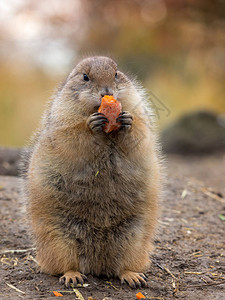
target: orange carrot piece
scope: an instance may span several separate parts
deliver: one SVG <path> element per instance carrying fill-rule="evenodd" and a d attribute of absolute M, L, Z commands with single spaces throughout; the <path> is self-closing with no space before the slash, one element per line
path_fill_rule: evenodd
<path fill-rule="evenodd" d="M 139 291 L 136 295 L 137 300 L 138 299 L 142 299 L 147 298 L 140 292 Z"/>
<path fill-rule="evenodd" d="M 64 296 L 62 294 L 56 291 L 53 291 L 53 294 L 57 297 L 59 297 Z"/>
<path fill-rule="evenodd" d="M 119 128 L 120 127 L 120 123 L 117 123 L 116 120 L 120 113 L 121 113 L 122 109 L 121 103 L 118 101 L 112 96 L 105 95 L 102 99 L 101 105 L 98 110 L 98 112 L 103 113 L 107 118 L 109 122 L 110 123 L 106 123 L 103 130 L 107 133 L 108 133 Z"/>

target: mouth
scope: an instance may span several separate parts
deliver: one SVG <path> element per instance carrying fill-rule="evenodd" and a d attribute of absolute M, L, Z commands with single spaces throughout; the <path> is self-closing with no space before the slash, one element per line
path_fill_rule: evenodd
<path fill-rule="evenodd" d="M 101 96 L 100 98 L 95 99 L 94 108 L 95 110 L 99 110 L 98 109 L 101 105 L 103 96 L 102 98 Z M 106 95 L 104 96 L 108 96 L 110 95 Z"/>

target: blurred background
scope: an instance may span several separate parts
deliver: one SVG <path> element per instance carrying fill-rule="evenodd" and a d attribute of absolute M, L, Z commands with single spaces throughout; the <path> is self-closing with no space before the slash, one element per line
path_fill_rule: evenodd
<path fill-rule="evenodd" d="M 219 0 L 99 0 L 47 0 L 1 0 L 0 5 L 0 121 L 0 146 L 24 146 L 32 133 L 37 127 L 46 102 L 51 98 L 55 88 L 67 75 L 81 57 L 92 54 L 100 54 L 109 55 L 117 61 L 121 70 L 135 75 L 152 94 L 157 107 L 159 125 L 162 131 L 168 129 L 178 118 L 193 112 L 205 111 L 214 113 L 217 124 L 224 124 L 225 100 L 225 0 Z"/>

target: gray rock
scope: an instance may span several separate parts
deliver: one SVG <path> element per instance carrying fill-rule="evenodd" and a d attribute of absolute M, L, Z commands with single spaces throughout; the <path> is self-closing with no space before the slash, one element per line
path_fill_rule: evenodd
<path fill-rule="evenodd" d="M 22 150 L 22 148 L 16 148 L 0 147 L 0 175 L 11 176 L 18 176 L 19 170 L 19 162 Z"/>
<path fill-rule="evenodd" d="M 198 111 L 186 115 L 182 117 L 176 122 L 164 130 L 161 137 L 163 151 L 168 153 L 189 154 L 201 154 L 205 153 L 205 154 L 223 150 L 225 151 L 225 117 L 216 115 L 215 113 L 206 111 Z"/>

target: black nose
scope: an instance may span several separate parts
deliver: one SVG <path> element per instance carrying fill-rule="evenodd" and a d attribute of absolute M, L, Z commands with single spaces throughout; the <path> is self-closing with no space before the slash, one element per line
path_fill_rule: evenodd
<path fill-rule="evenodd" d="M 112 89 L 111 89 L 107 87 L 103 88 L 105 89 L 102 89 L 101 93 L 101 97 L 104 97 L 106 95 L 113 96 L 113 93 Z"/>

